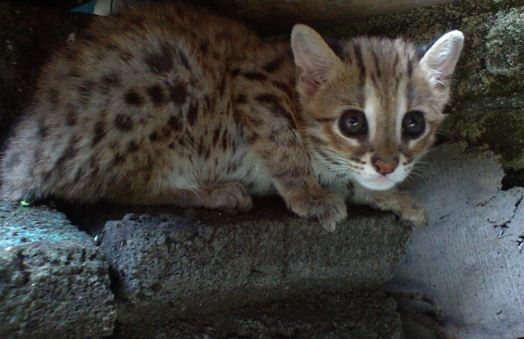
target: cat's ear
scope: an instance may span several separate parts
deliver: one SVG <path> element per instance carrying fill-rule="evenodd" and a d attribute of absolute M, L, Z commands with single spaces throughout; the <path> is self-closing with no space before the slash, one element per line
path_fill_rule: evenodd
<path fill-rule="evenodd" d="M 428 73 L 431 83 L 436 91 L 441 93 L 445 96 L 449 95 L 450 78 L 454 71 L 461 52 L 463 47 L 464 36 L 462 32 L 455 30 L 445 34 L 431 46 L 422 58 L 419 65 Z"/>
<path fill-rule="evenodd" d="M 313 29 L 305 25 L 298 24 L 293 27 L 291 35 L 291 45 L 296 66 L 300 69 L 300 74 L 298 80 L 299 89 L 305 94 L 309 96 L 313 95 L 321 84 L 326 81 L 329 73 L 333 66 L 340 61 L 332 49 L 328 45 L 324 39 Z"/>

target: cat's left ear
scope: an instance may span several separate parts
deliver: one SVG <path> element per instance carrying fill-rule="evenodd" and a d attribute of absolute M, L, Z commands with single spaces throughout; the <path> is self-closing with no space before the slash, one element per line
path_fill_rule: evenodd
<path fill-rule="evenodd" d="M 455 30 L 445 34 L 436 42 L 432 46 L 424 55 L 420 62 L 420 66 L 428 73 L 431 84 L 432 83 L 434 90 L 446 97 L 449 93 L 450 79 L 454 71 L 461 52 L 463 47 L 464 36 L 462 32 Z"/>
<path fill-rule="evenodd" d="M 291 45 L 296 66 L 300 69 L 300 74 L 298 80 L 299 90 L 304 94 L 311 97 L 316 91 L 320 85 L 326 81 L 330 72 L 336 64 L 340 61 L 332 49 L 328 45 L 324 39 L 313 29 L 305 25 L 298 24 L 293 27 L 291 35 Z"/>

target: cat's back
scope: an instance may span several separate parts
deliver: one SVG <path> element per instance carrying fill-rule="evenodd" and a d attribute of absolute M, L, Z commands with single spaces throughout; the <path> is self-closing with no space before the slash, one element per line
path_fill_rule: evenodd
<path fill-rule="evenodd" d="M 163 176 L 173 157 L 182 156 L 196 135 L 187 130 L 199 131 L 204 112 L 212 112 L 219 115 L 222 108 L 227 106 L 227 95 L 222 93 L 229 60 L 240 57 L 248 50 L 257 48 L 261 43 L 258 37 L 236 22 L 210 13 L 205 10 L 177 3 L 132 7 L 113 17 L 98 18 L 72 42 L 60 50 L 44 68 L 40 77 L 33 102 L 8 143 L 1 165 L 3 198 L 21 199 L 61 192 L 62 196 L 91 201 L 107 194 L 106 190 L 124 191 L 131 185 L 156 185 L 153 178 Z M 116 187 L 114 182 L 121 182 L 122 188 Z M 208 115 L 207 124 L 212 122 Z"/>

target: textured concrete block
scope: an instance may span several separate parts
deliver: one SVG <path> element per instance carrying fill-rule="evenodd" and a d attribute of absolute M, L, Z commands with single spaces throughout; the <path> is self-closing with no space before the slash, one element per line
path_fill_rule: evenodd
<path fill-rule="evenodd" d="M 402 327 L 399 316 L 396 310 L 396 303 L 391 299 L 387 299 L 382 293 L 345 295 L 341 294 L 318 297 L 267 303 L 253 307 L 245 307 L 229 313 L 217 313 L 210 316 L 199 316 L 180 318 L 167 322 L 146 323 L 139 321 L 118 326 L 115 331 L 114 338 L 156 338 L 160 339 L 179 338 L 207 339 L 216 338 L 311 338 L 319 339 L 350 338 L 381 338 L 398 339 L 402 338 Z"/>
<path fill-rule="evenodd" d="M 116 315 L 111 291 L 107 265 L 90 237 L 70 224 L 63 214 L 41 207 L 22 207 L 0 202 L 0 337 L 7 338 L 82 337 L 108 335 L 112 333 L 114 321 Z"/>
<path fill-rule="evenodd" d="M 437 148 L 427 160 L 431 164 L 422 174 L 423 179 L 413 187 L 414 194 L 427 206 L 430 222 L 429 226 L 415 231 L 409 243 L 407 255 L 391 288 L 411 292 L 422 292 L 433 296 L 442 309 L 445 325 L 450 335 L 462 338 L 515 338 L 524 336 L 524 263 L 522 250 L 524 241 L 524 189 L 516 187 L 506 191 L 501 191 L 502 167 L 491 152 L 466 151 L 464 145 L 448 144 Z"/>
<path fill-rule="evenodd" d="M 358 289 L 376 290 L 391 278 L 410 232 L 409 227 L 397 221 L 393 215 L 378 213 L 374 215 L 355 209 L 351 217 L 333 233 L 327 233 L 314 223 L 290 215 L 283 207 L 261 207 L 252 213 L 233 217 L 202 211 L 194 217 L 137 215 L 129 214 L 120 220 L 107 222 L 101 237 L 101 247 L 112 268 L 119 302 L 119 320 L 125 322 L 197 313 L 202 314 L 296 296 L 320 293 L 351 291 Z"/>
<path fill-rule="evenodd" d="M 492 75 L 514 76 L 517 74 L 522 74 L 524 70 L 524 7 L 518 7 L 507 11 L 498 13 L 486 37 L 486 63 L 487 69 Z"/>

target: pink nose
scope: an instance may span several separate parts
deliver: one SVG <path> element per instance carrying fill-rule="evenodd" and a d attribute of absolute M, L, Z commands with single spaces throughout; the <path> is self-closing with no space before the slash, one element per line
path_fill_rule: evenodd
<path fill-rule="evenodd" d="M 372 160 L 373 161 L 373 165 L 378 173 L 385 175 L 392 173 L 396 168 L 397 167 L 399 162 L 397 158 L 392 159 L 388 161 L 385 161 L 381 159 L 377 158 Z"/>

